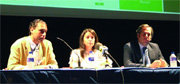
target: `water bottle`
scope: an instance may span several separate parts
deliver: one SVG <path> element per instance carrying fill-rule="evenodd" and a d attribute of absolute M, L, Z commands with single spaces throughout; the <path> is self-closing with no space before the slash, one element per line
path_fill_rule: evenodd
<path fill-rule="evenodd" d="M 32 52 L 29 52 L 29 54 L 27 58 L 27 68 L 29 69 L 33 69 L 35 65 L 35 59 Z"/>
<path fill-rule="evenodd" d="M 174 52 L 171 52 L 170 59 L 170 67 L 177 67 L 177 60 L 176 56 Z"/>
<path fill-rule="evenodd" d="M 93 55 L 93 51 L 91 51 L 90 50 L 88 59 L 89 63 L 89 67 L 88 65 L 89 68 L 94 68 L 94 60 L 95 60 Z"/>

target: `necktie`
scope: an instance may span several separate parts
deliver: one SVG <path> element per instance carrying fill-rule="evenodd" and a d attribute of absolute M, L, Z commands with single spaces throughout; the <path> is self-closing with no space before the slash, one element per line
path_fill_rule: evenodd
<path fill-rule="evenodd" d="M 147 47 L 143 47 L 143 63 L 145 66 L 149 66 L 151 63 L 148 55 L 148 51 Z"/>

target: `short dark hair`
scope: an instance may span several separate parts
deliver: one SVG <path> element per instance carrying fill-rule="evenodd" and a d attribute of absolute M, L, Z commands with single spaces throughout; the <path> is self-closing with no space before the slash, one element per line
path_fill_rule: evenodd
<path fill-rule="evenodd" d="M 37 19 L 33 20 L 31 23 L 30 21 L 29 28 L 29 35 L 31 35 L 30 29 L 33 28 L 37 28 L 35 27 L 39 24 L 37 23 L 41 23 L 41 22 L 46 24 L 47 26 L 46 22 L 40 19 Z"/>
<path fill-rule="evenodd" d="M 151 32 L 152 38 L 154 34 L 154 31 L 152 27 L 147 24 L 141 24 L 136 31 L 137 34 L 141 33 L 143 27 L 150 27 L 152 31 Z"/>

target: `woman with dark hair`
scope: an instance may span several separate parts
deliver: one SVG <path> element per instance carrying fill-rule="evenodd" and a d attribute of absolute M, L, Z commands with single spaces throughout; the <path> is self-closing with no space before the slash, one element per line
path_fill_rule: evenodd
<path fill-rule="evenodd" d="M 112 67 L 112 60 L 108 58 L 106 61 L 106 59 L 102 54 L 101 52 L 96 49 L 95 50 L 95 45 L 98 41 L 98 37 L 96 33 L 93 29 L 89 28 L 88 28 L 84 30 L 83 31 L 81 34 L 79 41 L 79 48 L 72 51 L 71 54 L 69 63 L 70 67 L 74 68 L 76 67 L 89 68 L 93 68 L 97 69 L 102 68 L 106 68 L 106 66 Z"/>

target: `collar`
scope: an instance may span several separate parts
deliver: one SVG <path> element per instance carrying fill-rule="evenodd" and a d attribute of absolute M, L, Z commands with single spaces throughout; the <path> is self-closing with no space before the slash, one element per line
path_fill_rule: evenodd
<path fill-rule="evenodd" d="M 39 44 L 36 45 L 32 40 L 30 36 L 29 35 L 28 39 L 30 43 L 31 50 L 36 50 L 34 49 L 39 47 Z"/>
<path fill-rule="evenodd" d="M 147 47 L 148 46 L 144 46 L 138 42 L 141 50 L 143 47 Z"/>
<path fill-rule="evenodd" d="M 147 47 L 149 45 L 145 46 L 144 46 L 138 42 L 140 49 L 142 56 L 143 54 L 143 47 Z"/>

